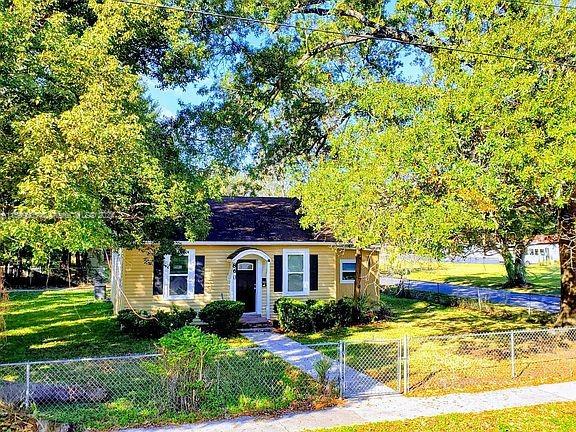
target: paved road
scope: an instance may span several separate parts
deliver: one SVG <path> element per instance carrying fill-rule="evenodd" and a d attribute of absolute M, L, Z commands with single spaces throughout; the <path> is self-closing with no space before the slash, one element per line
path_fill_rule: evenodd
<path fill-rule="evenodd" d="M 407 397 L 399 395 L 347 400 L 344 405 L 324 410 L 287 414 L 273 418 L 242 417 L 231 419 L 176 426 L 150 427 L 123 429 L 121 431 L 140 432 L 296 432 L 321 428 L 371 423 L 372 422 L 402 420 L 452 413 L 469 413 L 558 402 L 576 401 L 576 382 L 561 383 L 509 389 L 471 394 L 463 393 L 432 397 Z M 464 424 L 462 430 L 467 430 Z"/>
<path fill-rule="evenodd" d="M 464 298 L 470 298 L 477 299 L 479 295 L 481 299 L 489 302 L 534 309 L 552 313 L 558 312 L 559 308 L 559 297 L 555 296 L 529 293 L 518 293 L 506 290 L 500 290 L 469 286 L 464 286 L 446 283 L 441 283 L 409 280 L 407 283 L 410 289 L 437 293 Z M 382 280 L 385 284 L 398 283 L 399 279 L 390 278 L 386 278 Z"/>

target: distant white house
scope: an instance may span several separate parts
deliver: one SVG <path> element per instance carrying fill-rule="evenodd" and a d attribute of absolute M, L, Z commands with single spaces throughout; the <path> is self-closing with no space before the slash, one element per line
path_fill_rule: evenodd
<path fill-rule="evenodd" d="M 537 235 L 533 240 L 528 247 L 525 258 L 525 263 L 530 264 L 553 261 L 559 261 L 559 245 L 557 236 L 551 235 Z"/>
<path fill-rule="evenodd" d="M 553 235 L 536 235 L 527 248 L 525 259 L 525 264 L 533 264 L 547 262 L 559 261 L 559 248 L 557 236 Z M 483 251 L 476 249 L 464 255 L 455 257 L 446 258 L 444 261 L 470 263 L 503 263 L 503 257 L 497 251 Z"/>

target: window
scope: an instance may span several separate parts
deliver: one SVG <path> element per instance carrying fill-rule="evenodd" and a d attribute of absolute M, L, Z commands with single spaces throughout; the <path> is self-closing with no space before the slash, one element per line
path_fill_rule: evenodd
<path fill-rule="evenodd" d="M 255 268 L 254 267 L 253 263 L 247 262 L 241 262 L 237 264 L 237 270 L 240 271 L 251 271 Z"/>
<path fill-rule="evenodd" d="M 307 295 L 309 292 L 309 250 L 284 250 L 283 257 L 284 278 L 283 285 L 285 295 Z"/>
<path fill-rule="evenodd" d="M 354 259 L 340 259 L 340 283 L 354 283 L 356 275 L 356 264 Z"/>
<path fill-rule="evenodd" d="M 195 251 L 190 249 L 186 255 L 165 255 L 164 260 L 164 287 L 163 291 L 166 299 L 185 299 L 192 298 L 194 294 L 195 257 Z"/>

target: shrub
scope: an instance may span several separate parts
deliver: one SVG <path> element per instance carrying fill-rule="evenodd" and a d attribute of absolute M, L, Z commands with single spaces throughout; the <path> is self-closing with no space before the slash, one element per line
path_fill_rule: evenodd
<path fill-rule="evenodd" d="M 333 394 L 336 386 L 334 382 L 330 378 L 329 373 L 332 366 L 332 361 L 328 358 L 324 357 L 317 361 L 312 365 L 317 375 L 318 382 L 320 385 L 321 390 L 324 395 L 329 396 Z"/>
<path fill-rule="evenodd" d="M 226 300 L 219 300 L 207 304 L 199 313 L 199 318 L 207 324 L 209 331 L 220 336 L 226 337 L 236 333 L 238 328 L 240 319 L 244 311 L 244 303 L 236 301 Z"/>
<path fill-rule="evenodd" d="M 310 333 L 314 331 L 315 327 L 312 311 L 308 303 L 290 298 L 284 297 L 277 300 L 275 304 L 275 309 L 277 310 L 279 322 L 282 329 L 286 331 L 291 331 L 301 333 Z"/>
<path fill-rule="evenodd" d="M 196 312 L 192 309 L 184 309 L 180 310 L 174 307 L 169 311 L 159 311 L 153 314 L 146 311 L 142 311 L 136 312 L 130 309 L 120 310 L 116 318 L 121 330 L 125 333 L 136 338 L 157 338 L 179 328 L 192 323 L 196 316 Z"/>
<path fill-rule="evenodd" d="M 348 297 L 344 297 L 336 301 L 335 308 L 337 320 L 339 326 L 344 327 L 356 324 L 360 322 L 360 312 L 355 300 Z"/>
<path fill-rule="evenodd" d="M 212 382 L 209 378 L 211 368 L 215 362 L 217 357 L 226 347 L 225 342 L 218 336 L 201 332 L 197 327 L 185 326 L 162 337 L 158 343 L 161 356 L 159 362 L 150 365 L 151 371 L 159 375 L 165 380 L 169 395 L 169 404 L 167 408 L 175 408 L 179 411 L 187 412 L 199 409 L 202 402 L 205 398 Z"/>
<path fill-rule="evenodd" d="M 307 303 L 311 310 L 315 328 L 318 331 L 335 327 L 339 325 L 339 321 L 335 301 L 319 301 L 309 300 Z"/>
<path fill-rule="evenodd" d="M 387 319 L 392 316 L 390 309 L 380 302 L 373 300 L 366 296 L 362 296 L 357 299 L 345 297 L 338 300 L 323 301 L 311 300 L 304 302 L 290 298 L 281 298 L 276 301 L 274 308 L 277 313 L 280 326 L 283 330 L 301 333 L 310 333 L 316 331 L 320 331 L 338 326 L 343 327 L 361 324 L 366 324 L 378 320 Z"/>

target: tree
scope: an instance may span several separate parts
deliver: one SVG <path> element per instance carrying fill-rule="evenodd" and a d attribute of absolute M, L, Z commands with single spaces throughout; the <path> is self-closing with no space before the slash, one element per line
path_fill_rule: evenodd
<path fill-rule="evenodd" d="M 199 65 L 205 56 L 204 43 L 187 35 L 182 14 L 162 13 L 145 9 L 134 9 L 115 1 L 43 2 L 20 1 L 5 3 L 0 10 L 0 89 L 3 95 L 0 101 L 0 208 L 4 217 L 0 223 L 0 241 L 4 263 L 23 251 L 39 262 L 47 262 L 56 251 L 79 251 L 125 245 L 139 245 L 146 239 L 168 244 L 176 229 L 185 229 L 190 238 L 200 237 L 206 232 L 208 209 L 205 200 L 213 191 L 210 173 L 185 162 L 181 157 L 182 152 L 146 97 L 139 75 L 144 74 L 155 78 L 164 85 L 184 84 L 203 75 Z"/>
<path fill-rule="evenodd" d="M 576 185 L 576 158 L 573 121 L 575 77 L 574 65 L 564 64 L 574 58 L 576 47 L 570 35 L 575 25 L 570 12 L 538 7 L 496 6 L 492 3 L 468 2 L 457 7 L 441 1 L 428 10 L 416 4 L 404 4 L 405 11 L 415 11 L 423 20 L 426 13 L 439 23 L 445 38 L 458 43 L 459 48 L 471 52 L 501 52 L 504 46 L 507 53 L 545 60 L 536 62 L 505 58 L 496 58 L 455 51 L 438 50 L 431 55 L 433 71 L 424 87 L 382 83 L 363 98 L 370 109 L 368 118 L 358 121 L 334 138 L 335 146 L 330 157 L 324 160 L 301 191 L 306 223 L 315 226 L 325 223 L 334 228 L 340 238 L 353 239 L 360 244 L 385 241 L 402 251 L 425 252 L 441 255 L 462 244 L 461 239 L 481 237 L 488 233 L 504 238 L 507 231 L 519 238 L 543 227 L 558 211 L 558 233 L 562 239 L 562 304 L 559 323 L 571 322 L 576 314 L 574 264 L 568 258 L 574 239 L 574 205 Z M 394 103 L 400 103 L 407 115 L 399 118 Z M 416 99 L 417 94 L 430 95 L 420 100 Z"/>

